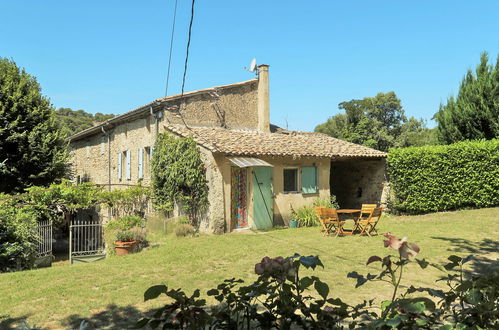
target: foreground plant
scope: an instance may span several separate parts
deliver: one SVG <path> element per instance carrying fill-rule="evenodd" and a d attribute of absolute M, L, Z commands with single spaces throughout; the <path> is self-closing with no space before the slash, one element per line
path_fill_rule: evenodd
<path fill-rule="evenodd" d="M 303 256 L 296 254 L 290 257 L 265 257 L 255 265 L 255 273 L 260 277 L 253 283 L 244 287 L 242 279 L 228 279 L 206 293 L 219 303 L 215 306 L 207 306 L 205 300 L 200 298 L 200 291 L 196 289 L 190 297 L 179 289 L 169 289 L 164 285 L 153 286 L 144 293 L 145 301 L 164 295 L 174 301 L 160 308 L 151 317 L 140 319 L 135 328 L 152 327 L 187 329 L 389 329 L 499 329 L 499 301 L 498 297 L 499 277 L 498 272 L 491 272 L 483 276 L 465 278 L 464 266 L 472 257 L 461 258 L 457 256 L 449 256 L 449 262 L 443 266 L 415 258 L 420 251 L 420 247 L 404 238 L 399 239 L 387 232 L 384 245 L 396 251 L 399 255 L 371 256 L 366 264 L 381 262 L 381 272 L 376 275 L 371 274 L 363 275 L 351 271 L 347 276 L 357 280 L 356 287 L 372 282 L 382 281 L 390 283 L 393 288 L 392 299 L 381 302 L 381 313 L 373 305 L 373 299 L 351 307 L 338 298 L 330 298 L 328 285 L 315 276 L 301 276 L 302 267 L 313 270 L 319 266 L 324 267 L 318 256 Z M 449 291 L 431 288 L 417 288 L 409 284 L 403 294 L 399 293 L 405 269 L 409 263 L 414 263 L 422 269 L 432 266 L 446 273 L 440 280 L 447 283 Z M 412 297 L 415 292 L 418 296 Z"/>

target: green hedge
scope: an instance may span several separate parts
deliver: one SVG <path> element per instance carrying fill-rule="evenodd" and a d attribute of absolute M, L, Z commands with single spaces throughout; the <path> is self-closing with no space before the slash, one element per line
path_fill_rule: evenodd
<path fill-rule="evenodd" d="M 392 206 L 395 210 L 410 213 L 420 213 L 449 210 L 468 207 L 487 207 L 499 205 L 499 139 L 487 141 L 483 140 L 461 142 L 450 145 L 414 147 L 395 149 L 390 150 L 388 157 L 388 167 L 393 195 Z"/>

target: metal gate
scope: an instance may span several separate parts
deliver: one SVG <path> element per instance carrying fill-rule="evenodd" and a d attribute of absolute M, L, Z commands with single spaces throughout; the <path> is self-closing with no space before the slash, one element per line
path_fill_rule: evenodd
<path fill-rule="evenodd" d="M 38 232 L 38 243 L 36 259 L 35 264 L 38 267 L 50 267 L 52 263 L 53 256 L 52 251 L 53 235 L 52 228 L 53 230 L 52 222 L 49 220 L 38 221 L 37 234 Z"/>
<path fill-rule="evenodd" d="M 85 263 L 97 261 L 105 258 L 104 246 L 103 229 L 102 224 L 99 222 L 87 220 L 72 220 L 70 224 L 69 237 L 69 254 L 70 264 L 79 263 Z"/>

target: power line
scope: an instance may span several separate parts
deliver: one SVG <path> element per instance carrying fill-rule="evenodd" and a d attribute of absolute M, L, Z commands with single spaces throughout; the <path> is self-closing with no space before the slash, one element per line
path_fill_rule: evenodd
<path fill-rule="evenodd" d="M 191 39 L 192 27 L 194 15 L 194 12 L 195 0 L 192 0 L 191 12 L 191 16 L 189 25 L 188 38 L 187 44 L 185 61 L 184 66 L 184 70 L 182 84 L 181 94 L 181 98 L 183 97 L 184 91 L 186 75 L 188 64 L 189 51 Z"/>
<path fill-rule="evenodd" d="M 175 27 L 176 17 L 177 8 L 177 4 L 178 0 L 175 0 L 174 12 L 173 17 L 172 29 L 171 36 L 170 45 L 169 56 L 167 74 L 166 84 L 165 93 L 165 98 L 168 94 L 169 79 L 172 55 L 173 44 Z"/>

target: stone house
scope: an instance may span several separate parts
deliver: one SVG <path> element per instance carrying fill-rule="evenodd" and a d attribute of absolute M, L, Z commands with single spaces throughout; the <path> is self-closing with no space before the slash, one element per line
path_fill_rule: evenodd
<path fill-rule="evenodd" d="M 289 131 L 270 124 L 269 87 L 269 73 L 267 65 L 259 65 L 258 78 L 234 84 L 214 87 L 159 99 L 69 137 L 72 156 L 73 174 L 75 181 L 89 181 L 100 184 L 150 184 L 150 162 L 156 137 L 160 132 L 169 132 L 179 137 L 192 137 L 197 143 L 207 169 L 209 208 L 200 223 L 200 230 L 206 232 L 229 232 L 236 229 L 250 227 L 262 229 L 278 225 L 287 225 L 293 210 L 305 205 L 311 205 L 314 199 L 328 197 L 332 193 L 336 195 L 341 207 L 346 208 L 358 207 L 362 203 L 384 203 L 386 199 L 385 153 L 318 133 Z"/>

